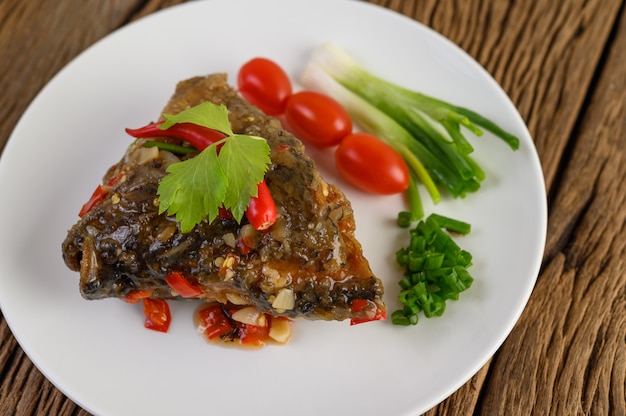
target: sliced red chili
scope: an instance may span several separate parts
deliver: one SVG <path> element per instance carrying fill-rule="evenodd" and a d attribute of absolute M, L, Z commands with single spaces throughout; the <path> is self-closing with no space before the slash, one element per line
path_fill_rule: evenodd
<path fill-rule="evenodd" d="M 260 346 L 264 345 L 268 338 L 269 332 L 269 326 L 258 326 L 240 323 L 239 324 L 239 336 L 242 344 L 254 346 Z"/>
<path fill-rule="evenodd" d="M 227 136 L 220 132 L 209 128 L 191 123 L 177 123 L 163 130 L 158 127 L 164 122 L 160 121 L 145 126 L 137 129 L 131 129 L 127 128 L 126 132 L 134 138 L 167 137 L 176 138 L 187 142 L 200 151 Z M 252 197 L 248 208 L 246 211 L 246 216 L 252 225 L 258 230 L 263 230 L 269 228 L 276 220 L 276 208 L 275 203 L 264 181 L 258 184 L 258 192 L 257 197 Z"/>
<path fill-rule="evenodd" d="M 143 309 L 145 317 L 145 321 L 144 326 L 149 329 L 162 332 L 167 332 L 169 328 L 171 320 L 171 315 L 169 306 L 165 300 L 161 299 L 143 298 Z"/>
<path fill-rule="evenodd" d="M 246 212 L 246 216 L 250 222 L 251 225 L 257 230 L 266 230 L 276 222 L 277 215 L 277 211 L 275 203 L 267 186 L 264 180 L 258 184 L 258 192 L 257 197 L 252 197 Z"/>
<path fill-rule="evenodd" d="M 134 304 L 138 303 L 143 299 L 151 296 L 153 292 L 153 290 L 135 290 L 126 294 L 126 296 L 122 299 L 127 303 Z"/>
<path fill-rule="evenodd" d="M 213 339 L 217 337 L 221 337 L 231 332 L 235 329 L 235 326 L 226 314 L 222 306 L 218 305 L 208 305 L 208 306 L 201 308 L 198 312 L 201 328 L 205 336 L 209 339 Z"/>
<path fill-rule="evenodd" d="M 197 149 L 201 151 L 212 144 L 226 137 L 222 132 L 192 123 L 178 123 L 173 125 L 166 129 L 161 129 L 159 126 L 165 121 L 158 121 L 137 129 L 126 128 L 126 132 L 131 136 L 137 138 L 142 138 L 165 137 L 174 138 L 188 142 Z"/>
<path fill-rule="evenodd" d="M 107 181 L 106 185 L 98 185 L 88 201 L 84 204 L 78 214 L 81 218 L 95 207 L 99 203 L 104 200 L 110 191 L 110 187 L 119 181 L 124 175 L 123 172 L 111 178 Z"/>
<path fill-rule="evenodd" d="M 180 273 L 176 272 L 172 272 L 165 277 L 165 280 L 171 288 L 175 290 L 179 295 L 185 298 L 194 298 L 199 296 L 203 294 L 203 290 L 198 286 L 190 281 Z"/>
<path fill-rule="evenodd" d="M 362 323 L 374 321 L 379 320 L 386 320 L 386 311 L 377 307 L 375 314 L 372 318 L 354 318 L 350 320 L 350 325 L 354 325 Z M 356 299 L 352 301 L 351 308 L 353 312 L 358 313 L 362 311 L 370 304 L 370 301 L 363 299 Z"/>
<path fill-rule="evenodd" d="M 89 199 L 82 207 L 77 216 L 82 217 L 90 211 L 99 203 L 105 198 L 109 191 L 109 189 L 99 184 Z"/>
<path fill-rule="evenodd" d="M 244 238 L 241 238 L 237 239 L 237 246 L 243 255 L 247 254 L 251 251 L 251 247 L 248 245 L 247 241 L 248 240 Z"/>

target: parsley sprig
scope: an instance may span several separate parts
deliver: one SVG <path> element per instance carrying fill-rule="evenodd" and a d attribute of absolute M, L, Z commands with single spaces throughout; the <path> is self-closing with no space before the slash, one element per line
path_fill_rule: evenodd
<path fill-rule="evenodd" d="M 210 223 L 216 218 L 221 207 L 228 210 L 236 221 L 241 222 L 251 198 L 257 196 L 257 185 L 262 181 L 271 161 L 269 155 L 270 149 L 265 139 L 257 136 L 236 134 L 232 131 L 228 117 L 228 109 L 223 105 L 217 105 L 210 102 L 205 102 L 183 111 L 174 115 L 164 114 L 165 121 L 159 125 L 160 129 L 165 130 L 176 124 L 190 123 L 218 131 L 225 136 L 218 141 L 214 141 L 194 157 L 168 166 L 167 173 L 161 180 L 158 188 L 159 202 L 159 212 L 175 216 L 180 225 L 182 233 L 189 232 L 205 218 Z"/>

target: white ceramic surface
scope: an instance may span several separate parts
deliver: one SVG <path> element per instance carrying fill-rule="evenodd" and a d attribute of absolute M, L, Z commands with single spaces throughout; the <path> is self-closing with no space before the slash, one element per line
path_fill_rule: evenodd
<path fill-rule="evenodd" d="M 506 338 L 523 309 L 534 285 L 544 248 L 547 212 L 543 177 L 534 145 L 518 112 L 496 82 L 472 59 L 443 37 L 412 20 L 382 8 L 355 1 L 213 0 L 188 3 L 158 12 L 118 30 L 80 55 L 47 85 L 24 114 L 3 152 L 0 167 L 0 307 L 16 338 L 38 368 L 60 389 L 85 409 L 102 416 L 196 414 L 247 415 L 418 415 L 451 394 L 481 368 Z M 297 322 L 291 344 L 250 352 L 207 345 L 193 330 L 193 303 L 172 304 L 173 322 L 168 334 L 145 330 L 140 306 L 114 300 L 86 301 L 78 293 L 78 276 L 63 265 L 60 246 L 77 213 L 107 168 L 119 158 L 130 141 L 123 128 L 135 127 L 155 118 L 170 96 L 177 80 L 214 72 L 227 72 L 233 84 L 238 67 L 253 56 L 266 56 L 280 63 L 295 81 L 313 48 L 324 41 L 335 41 L 371 71 L 398 83 L 476 110 L 520 137 L 521 147 L 516 153 L 490 134 L 470 139 L 488 176 L 481 191 L 462 200 L 445 199 L 435 208 L 424 199 L 427 213 L 436 212 L 470 222 L 474 230 L 458 242 L 474 254 L 474 285 L 456 302 L 450 302 L 443 318 L 422 319 L 416 327 L 396 327 L 387 321 L 349 327 L 348 323 Z M 407 234 L 393 225 L 398 211 L 405 209 L 401 197 L 371 197 L 354 190 L 337 177 L 326 154 L 312 152 L 326 178 L 342 186 L 355 208 L 358 235 L 375 272 L 384 280 L 390 312 L 395 309 L 399 273 L 394 264 L 394 252 L 406 242 Z"/>

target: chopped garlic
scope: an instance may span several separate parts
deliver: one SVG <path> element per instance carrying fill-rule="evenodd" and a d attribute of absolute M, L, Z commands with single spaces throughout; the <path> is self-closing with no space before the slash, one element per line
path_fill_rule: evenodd
<path fill-rule="evenodd" d="M 231 318 L 236 321 L 242 323 L 261 327 L 265 327 L 267 324 L 267 319 L 265 314 L 259 312 L 256 308 L 252 306 L 247 307 L 243 308 L 236 311 L 231 315 Z"/>
<path fill-rule="evenodd" d="M 227 300 L 231 303 L 235 305 L 245 305 L 249 303 L 241 297 L 237 294 L 233 293 L 227 293 L 226 296 Z"/>
<path fill-rule="evenodd" d="M 276 341 L 280 343 L 284 343 L 288 342 L 291 337 L 291 322 L 287 319 L 274 318 L 272 318 L 269 333 L 269 337 Z"/>
<path fill-rule="evenodd" d="M 276 297 L 272 303 L 273 308 L 279 311 L 290 310 L 294 309 L 295 305 L 295 298 L 293 290 L 288 288 L 283 288 L 277 293 Z"/>
<path fill-rule="evenodd" d="M 223 239 L 225 244 L 232 248 L 234 248 L 236 244 L 236 241 L 235 236 L 233 233 L 229 232 L 229 233 L 224 234 Z"/>

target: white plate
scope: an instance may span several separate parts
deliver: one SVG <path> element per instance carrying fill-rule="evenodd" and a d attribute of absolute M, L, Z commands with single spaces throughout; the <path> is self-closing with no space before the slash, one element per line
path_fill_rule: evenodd
<path fill-rule="evenodd" d="M 5 149 L 0 166 L 0 230 L 0 305 L 13 333 L 34 363 L 54 384 L 84 408 L 99 415 L 245 414 L 264 415 L 417 415 L 440 402 L 470 378 L 502 344 L 527 302 L 539 269 L 546 233 L 546 202 L 543 179 L 536 151 L 522 119 L 503 91 L 479 65 L 446 39 L 412 20 L 378 7 L 354 1 L 217 0 L 191 3 L 158 12 L 117 31 L 84 52 L 48 84 L 24 114 Z M 460 243 L 474 254 L 474 285 L 456 302 L 450 302 L 443 318 L 421 320 L 416 327 L 396 327 L 385 321 L 350 327 L 348 323 L 298 322 L 291 344 L 252 352 L 207 345 L 193 330 L 193 303 L 173 304 L 173 322 L 168 335 L 145 330 L 140 307 L 113 300 L 87 302 L 78 295 L 78 276 L 63 265 L 60 246 L 82 203 L 86 200 L 108 166 L 117 160 L 130 142 L 123 129 L 155 118 L 170 96 L 177 81 L 200 74 L 226 71 L 232 83 L 239 65 L 256 55 L 276 59 L 296 80 L 312 48 L 329 39 L 341 45 L 370 70 L 396 82 L 476 110 L 521 138 L 521 150 L 514 152 L 490 134 L 472 141 L 488 176 L 481 191 L 462 200 L 445 199 L 435 211 L 471 222 L 474 231 Z M 324 175 L 342 185 L 355 207 L 359 237 L 376 273 L 384 280 L 390 311 L 396 308 L 398 271 L 394 265 L 394 252 L 405 242 L 406 234 L 394 226 L 396 213 L 405 208 L 400 197 L 376 198 L 354 191 L 335 176 L 330 163 L 320 163 Z M 426 202 L 427 213 L 435 210 Z"/>

